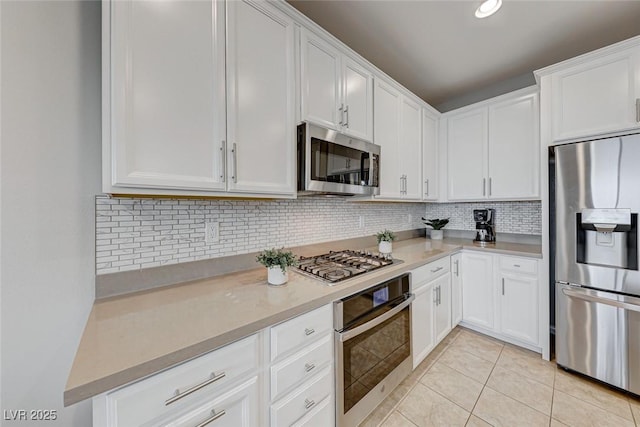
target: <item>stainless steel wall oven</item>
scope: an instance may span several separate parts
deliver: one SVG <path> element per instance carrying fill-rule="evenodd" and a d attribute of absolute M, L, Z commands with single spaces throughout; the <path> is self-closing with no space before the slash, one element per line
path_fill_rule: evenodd
<path fill-rule="evenodd" d="M 410 274 L 404 274 L 334 303 L 335 340 L 336 344 L 336 388 L 337 426 L 357 426 L 412 370 L 411 352 L 410 305 L 414 298 L 410 291 Z"/>

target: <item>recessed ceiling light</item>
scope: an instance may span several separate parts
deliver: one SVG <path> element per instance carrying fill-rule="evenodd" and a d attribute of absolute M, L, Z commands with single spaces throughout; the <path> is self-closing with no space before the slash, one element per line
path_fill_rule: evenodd
<path fill-rule="evenodd" d="M 478 18 L 484 18 L 490 16 L 499 10 L 502 4 L 502 0 L 486 0 L 476 9 L 475 16 Z"/>

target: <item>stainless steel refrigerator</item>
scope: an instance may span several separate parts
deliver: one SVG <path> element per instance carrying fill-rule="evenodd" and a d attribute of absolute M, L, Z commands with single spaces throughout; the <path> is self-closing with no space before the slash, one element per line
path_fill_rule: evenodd
<path fill-rule="evenodd" d="M 555 148 L 555 242 L 556 358 L 558 365 L 584 374 L 633 393 L 640 394 L 640 272 L 638 268 L 638 245 L 637 216 L 640 211 L 640 134 L 565 145 Z"/>

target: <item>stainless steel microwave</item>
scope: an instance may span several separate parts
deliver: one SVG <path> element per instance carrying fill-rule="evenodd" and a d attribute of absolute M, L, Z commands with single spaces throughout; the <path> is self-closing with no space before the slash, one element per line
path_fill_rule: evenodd
<path fill-rule="evenodd" d="M 379 174 L 380 146 L 327 129 L 310 123 L 304 122 L 297 127 L 298 179 L 298 195 L 379 195 Z"/>

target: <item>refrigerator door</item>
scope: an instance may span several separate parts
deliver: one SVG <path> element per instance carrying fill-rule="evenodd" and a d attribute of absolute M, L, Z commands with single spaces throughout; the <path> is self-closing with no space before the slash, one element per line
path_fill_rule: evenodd
<path fill-rule="evenodd" d="M 640 272 L 638 268 L 638 238 L 637 225 L 640 208 L 640 134 L 560 146 L 555 148 L 556 176 L 555 196 L 556 246 L 556 281 L 571 283 L 611 291 L 640 295 Z"/>
<path fill-rule="evenodd" d="M 635 393 L 640 394 L 640 327 L 640 298 L 626 296 L 556 283 L 557 318 L 556 337 L 557 363 L 562 366 L 587 375 L 615 386 Z"/>

